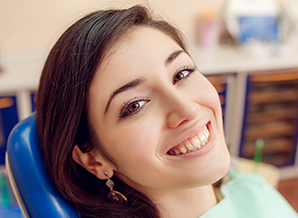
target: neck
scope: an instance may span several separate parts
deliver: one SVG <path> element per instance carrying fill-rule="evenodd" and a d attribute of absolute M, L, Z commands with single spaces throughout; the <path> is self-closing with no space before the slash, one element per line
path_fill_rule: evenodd
<path fill-rule="evenodd" d="M 162 192 L 164 193 L 154 193 L 153 195 L 155 200 L 153 200 L 157 206 L 160 212 L 162 218 L 179 218 L 183 217 L 196 218 L 202 215 L 214 206 L 215 206 L 217 202 L 215 194 L 212 185 L 206 185 L 208 186 L 199 187 L 191 189 L 186 189 L 175 191 L 169 191 L 168 193 Z"/>

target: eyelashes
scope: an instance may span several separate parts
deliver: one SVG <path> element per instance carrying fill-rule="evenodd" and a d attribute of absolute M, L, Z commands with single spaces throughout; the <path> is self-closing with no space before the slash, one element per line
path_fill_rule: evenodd
<path fill-rule="evenodd" d="M 149 99 L 139 98 L 135 98 L 130 101 L 126 102 L 122 108 L 119 114 L 119 118 L 121 118 L 121 119 L 127 116 L 127 115 L 131 115 L 136 113 L 140 111 L 145 105 L 147 103 L 151 101 Z"/>
<path fill-rule="evenodd" d="M 173 83 L 174 85 L 181 80 L 184 80 L 188 78 L 196 69 L 195 67 L 184 67 L 184 68 L 180 70 L 175 74 L 174 73 L 173 79 Z"/>
<path fill-rule="evenodd" d="M 126 117 L 134 115 L 138 113 L 143 109 L 146 107 L 147 103 L 151 102 L 150 101 L 150 99 L 144 98 L 140 98 L 136 97 L 127 102 L 124 103 L 120 112 L 118 116 L 120 120 Z M 195 67 L 184 67 L 181 69 L 173 75 L 172 81 L 173 85 L 174 85 L 180 82 L 180 81 L 184 81 L 189 78 L 196 69 Z"/>

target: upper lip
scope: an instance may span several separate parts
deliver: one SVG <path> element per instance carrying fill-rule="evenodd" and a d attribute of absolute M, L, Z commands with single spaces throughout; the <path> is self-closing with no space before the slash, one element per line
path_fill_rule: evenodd
<path fill-rule="evenodd" d="M 192 127 L 188 128 L 181 132 L 180 137 L 172 143 L 171 142 L 171 146 L 166 150 L 166 153 L 171 149 L 175 147 L 188 139 L 189 139 L 197 135 L 202 129 L 205 126 L 211 121 L 209 120 L 203 120 L 198 122 Z"/>

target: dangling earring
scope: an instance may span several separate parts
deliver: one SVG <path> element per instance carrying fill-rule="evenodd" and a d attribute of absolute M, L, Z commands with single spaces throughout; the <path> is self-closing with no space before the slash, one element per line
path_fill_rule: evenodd
<path fill-rule="evenodd" d="M 110 193 L 108 195 L 108 199 L 112 202 L 119 204 L 124 204 L 124 206 L 127 202 L 127 200 L 125 196 L 119 192 L 118 191 L 114 191 L 113 189 L 114 183 L 110 178 L 107 172 L 105 171 L 104 173 L 107 178 L 106 184 L 110 189 Z"/>

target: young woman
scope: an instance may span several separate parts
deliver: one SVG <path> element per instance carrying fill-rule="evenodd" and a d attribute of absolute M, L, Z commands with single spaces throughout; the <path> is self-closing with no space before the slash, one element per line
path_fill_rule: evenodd
<path fill-rule="evenodd" d="M 152 17 L 146 8 L 138 6 L 123 10 L 111 10 L 94 12 L 81 19 L 67 29 L 52 49 L 43 69 L 38 92 L 37 111 L 37 126 L 41 145 L 45 161 L 55 185 L 61 193 L 79 213 L 81 217 L 186 217 L 193 218 L 201 216 L 212 217 L 212 211 L 226 211 L 225 202 L 228 196 L 221 200 L 216 194 L 212 185 L 226 174 L 229 168 L 230 159 L 226 146 L 223 131 L 221 108 L 217 93 L 211 84 L 197 70 L 193 61 L 187 52 L 182 36 L 178 30 L 163 20 Z M 228 217 L 232 214 L 239 218 L 238 210 L 232 207 L 220 217 Z"/>

